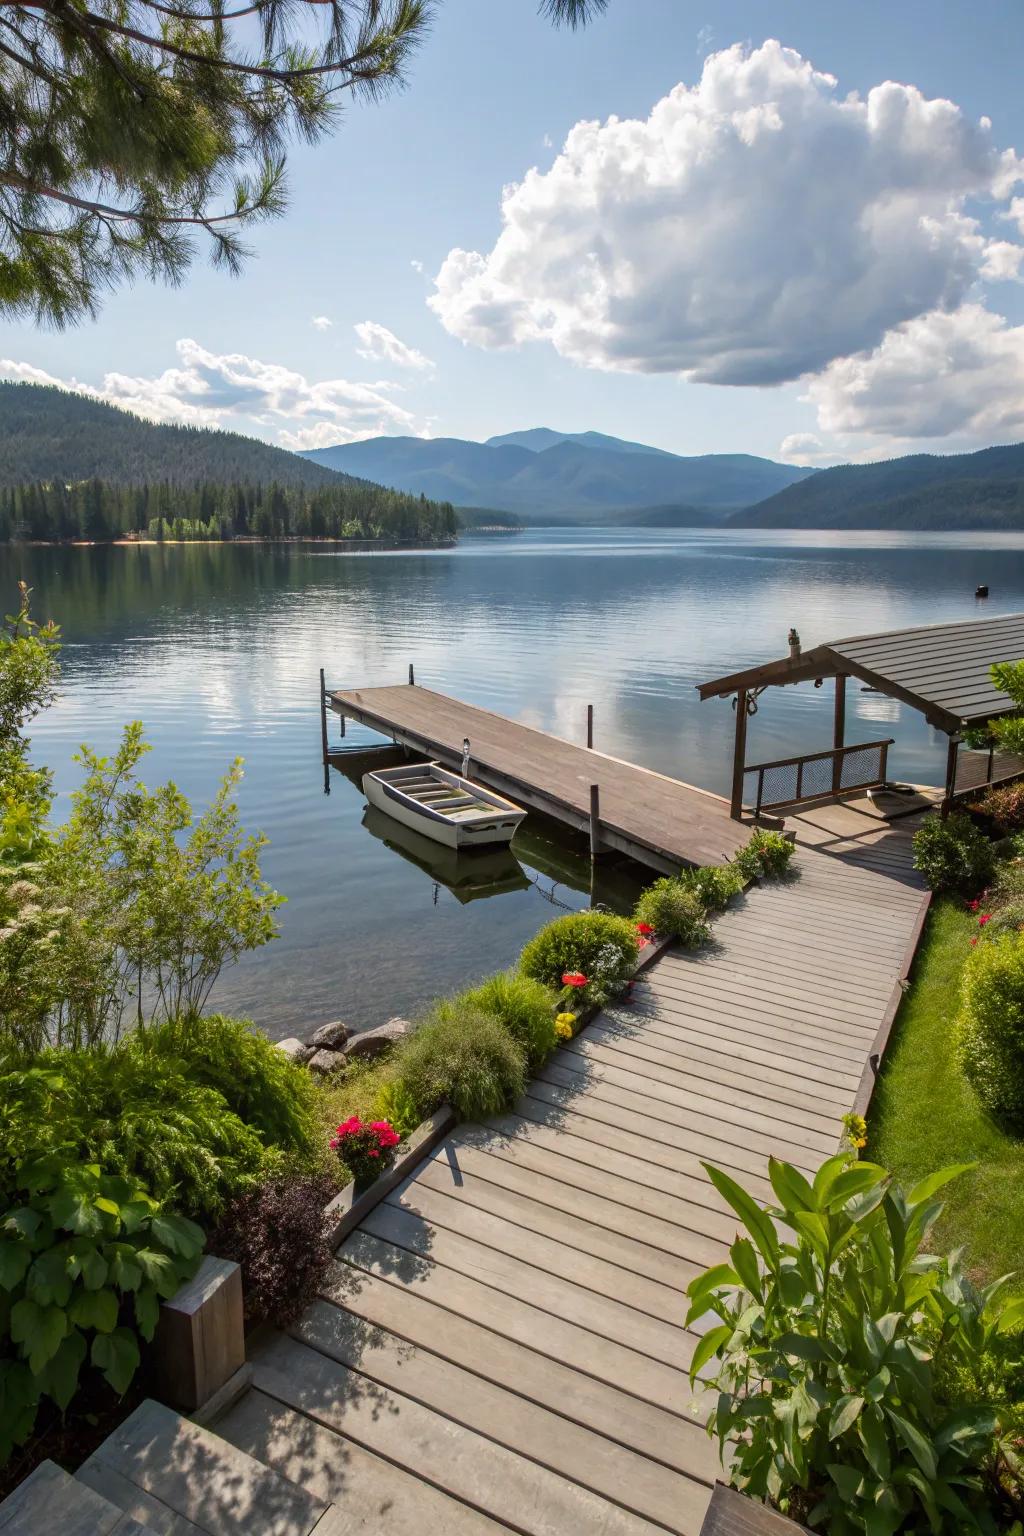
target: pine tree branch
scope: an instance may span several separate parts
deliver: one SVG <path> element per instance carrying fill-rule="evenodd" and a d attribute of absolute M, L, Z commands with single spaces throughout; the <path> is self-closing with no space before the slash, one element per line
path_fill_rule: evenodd
<path fill-rule="evenodd" d="M 121 209 L 92 200 L 79 197 L 28 179 L 8 170 L 0 168 L 0 184 L 27 194 L 48 198 L 105 221 L 110 220 L 144 226 L 148 224 L 200 227 L 213 234 L 216 226 L 237 222 L 259 211 L 259 203 L 241 207 L 231 212 L 218 215 L 197 215 L 151 214 L 135 209 Z"/>

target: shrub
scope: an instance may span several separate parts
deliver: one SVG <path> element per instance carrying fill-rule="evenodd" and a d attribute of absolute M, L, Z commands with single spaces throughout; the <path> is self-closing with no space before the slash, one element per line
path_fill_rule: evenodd
<path fill-rule="evenodd" d="M 964 966 L 960 1011 L 956 1025 L 956 1046 L 962 1066 L 986 1110 L 1015 1129 L 1024 1129 L 1024 938 L 1017 934 L 1004 933 L 976 945 Z"/>
<path fill-rule="evenodd" d="M 779 1208 L 765 1211 L 727 1175 L 709 1166 L 710 1179 L 747 1229 L 730 1248 L 730 1263 L 717 1265 L 689 1284 L 688 1327 L 711 1311 L 720 1321 L 701 1335 L 690 1368 L 716 1394 L 707 1427 L 719 1440 L 733 1485 L 810 1525 L 840 1536 L 927 1530 L 945 1536 L 993 1529 L 984 1509 L 981 1473 L 993 1449 L 998 1420 L 991 1405 L 944 1400 L 936 1388 L 933 1354 L 937 1339 L 968 1360 L 1021 1320 L 1022 1301 L 1000 1310 L 993 1292 L 975 1293 L 956 1254 L 942 1256 L 922 1251 L 942 1206 L 933 1196 L 961 1167 L 934 1173 L 906 1194 L 891 1185 L 886 1170 L 843 1154 L 826 1160 L 811 1184 L 792 1166 L 771 1159 L 768 1170 Z M 793 1230 L 792 1241 L 779 1238 L 776 1220 Z"/>
<path fill-rule="evenodd" d="M 140 1053 L 148 1052 L 179 1059 L 188 1078 L 217 1090 L 237 1117 L 259 1131 L 267 1145 L 276 1147 L 306 1163 L 314 1159 L 319 1149 L 316 1087 L 309 1073 L 290 1059 L 247 1021 L 212 1015 L 178 1020 L 136 1033 L 130 1047 Z"/>
<path fill-rule="evenodd" d="M 971 809 L 990 819 L 996 828 L 1005 835 L 1011 835 L 1024 830 L 1024 780 L 990 788 Z"/>
<path fill-rule="evenodd" d="M 747 844 L 735 855 L 734 866 L 744 878 L 779 878 L 786 872 L 794 852 L 794 844 L 780 832 L 758 827 L 753 832 Z"/>
<path fill-rule="evenodd" d="M 956 891 L 973 895 L 985 885 L 993 873 L 994 855 L 990 842 L 967 816 L 957 811 L 944 820 L 936 816 L 928 816 L 913 838 L 914 867 L 922 873 L 928 886 L 934 891 Z"/>
<path fill-rule="evenodd" d="M 62 1412 L 69 1407 L 87 1361 L 119 1395 L 126 1391 L 140 1362 L 139 1339 L 151 1340 L 157 1323 L 160 1303 L 196 1272 L 204 1236 L 196 1225 L 164 1209 L 137 1181 L 101 1173 L 95 1165 L 79 1160 L 65 1147 L 24 1163 L 16 1175 L 16 1202 L 0 1211 L 0 1464 L 31 1435 L 40 1401 L 49 1396 Z"/>
<path fill-rule="evenodd" d="M 556 1042 L 555 1023 L 556 997 L 552 989 L 529 976 L 513 971 L 497 973 L 479 986 L 464 994 L 463 999 L 468 1006 L 480 1009 L 495 1016 L 510 1033 L 525 1055 L 528 1067 L 533 1072 L 537 1071 L 552 1051 Z"/>
<path fill-rule="evenodd" d="M 599 911 L 587 911 L 564 916 L 547 925 L 523 949 L 519 965 L 523 973 L 552 987 L 560 987 L 565 973 L 580 973 L 588 979 L 582 1000 L 600 1006 L 621 989 L 634 971 L 639 951 L 639 942 L 633 924 L 627 919 Z"/>
<path fill-rule="evenodd" d="M 683 871 L 677 879 L 698 894 L 707 912 L 712 913 L 724 910 L 730 900 L 740 889 L 742 882 L 735 866 L 717 866 L 711 865 Z"/>
<path fill-rule="evenodd" d="M 706 918 L 706 908 L 699 892 L 682 878 L 661 878 L 643 892 L 636 906 L 634 916 L 640 922 L 651 925 L 659 935 L 673 937 L 689 947 L 694 947 L 708 940 L 711 930 Z"/>
<path fill-rule="evenodd" d="M 159 1199 L 173 1194 L 175 1206 L 200 1219 L 217 1212 L 226 1198 L 276 1171 L 282 1156 L 266 1147 L 257 1129 L 242 1122 L 215 1088 L 192 1080 L 180 1059 L 141 1050 L 130 1040 L 115 1048 L 44 1052 L 38 1059 L 37 1073 L 19 1073 L 5 1081 L 4 1155 L 10 1144 L 24 1143 L 33 1153 L 65 1145 L 77 1156 L 142 1183 Z"/>
<path fill-rule="evenodd" d="M 414 1100 L 405 1085 L 397 1080 L 383 1082 L 374 1100 L 374 1111 L 376 1118 L 388 1121 L 403 1140 L 420 1125 L 421 1118 Z"/>
<path fill-rule="evenodd" d="M 266 1320 L 283 1329 L 293 1322 L 316 1296 L 332 1257 L 330 1234 L 324 1211 L 335 1191 L 334 1181 L 324 1175 L 287 1177 L 270 1180 L 232 1200 L 210 1239 L 210 1250 L 241 1265 L 246 1317 L 248 1321 Z"/>
<path fill-rule="evenodd" d="M 494 1015 L 458 999 L 438 1004 L 429 1018 L 400 1047 L 397 1071 L 398 1079 L 415 1104 L 422 1119 L 448 1101 L 461 1120 L 475 1120 L 508 1110 L 525 1089 L 526 1067 L 523 1050 Z"/>

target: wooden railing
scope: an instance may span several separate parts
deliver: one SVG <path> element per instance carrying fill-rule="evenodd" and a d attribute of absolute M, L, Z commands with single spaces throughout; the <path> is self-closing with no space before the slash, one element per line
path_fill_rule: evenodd
<path fill-rule="evenodd" d="M 756 775 L 755 816 L 766 808 L 779 808 L 883 784 L 886 780 L 887 756 L 892 738 L 860 744 L 856 744 L 745 767 L 745 776 Z"/>

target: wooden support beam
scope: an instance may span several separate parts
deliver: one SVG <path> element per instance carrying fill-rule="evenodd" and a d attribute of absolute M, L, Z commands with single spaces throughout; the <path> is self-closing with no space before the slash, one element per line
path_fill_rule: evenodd
<path fill-rule="evenodd" d="M 950 736 L 948 750 L 944 798 L 940 808 L 940 817 L 946 820 L 952 808 L 956 785 L 957 764 L 960 741 L 958 736 Z"/>
<path fill-rule="evenodd" d="M 410 686 L 415 685 L 414 664 L 410 662 L 408 670 L 408 682 Z"/>
<path fill-rule="evenodd" d="M 733 820 L 740 820 L 742 816 L 742 809 L 746 747 L 748 691 L 741 687 L 737 692 L 735 705 L 736 715 L 732 790 L 730 805 L 730 814 Z"/>
<path fill-rule="evenodd" d="M 596 859 L 600 850 L 600 836 L 599 832 L 600 816 L 600 798 L 599 785 L 595 783 L 590 785 L 590 817 L 589 821 L 590 853 L 592 861 Z"/>
<path fill-rule="evenodd" d="M 594 712 L 592 703 L 587 705 L 587 745 L 588 749 L 593 749 L 593 724 Z"/>
<path fill-rule="evenodd" d="M 325 682 L 325 672 L 322 666 L 319 670 L 320 692 L 320 709 L 322 752 L 322 760 L 325 767 L 328 763 L 327 701 Z"/>
<path fill-rule="evenodd" d="M 834 715 L 834 727 L 833 744 L 836 754 L 833 759 L 832 794 L 837 796 L 841 790 L 843 761 L 838 751 L 845 745 L 846 675 L 837 673 L 835 680 Z"/>
<path fill-rule="evenodd" d="M 245 1357 L 241 1272 L 239 1264 L 206 1254 L 194 1278 L 162 1304 L 155 1341 L 155 1358 L 161 1397 L 172 1406 L 190 1412 L 200 1407 L 244 1365 Z"/>

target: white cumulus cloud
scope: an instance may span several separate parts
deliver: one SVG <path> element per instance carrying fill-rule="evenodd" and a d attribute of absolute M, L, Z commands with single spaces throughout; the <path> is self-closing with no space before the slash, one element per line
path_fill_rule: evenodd
<path fill-rule="evenodd" d="M 401 341 L 394 333 L 384 326 L 372 321 L 365 321 L 355 324 L 354 329 L 361 344 L 357 351 L 359 356 L 370 360 L 386 362 L 394 366 L 426 372 L 434 367 L 433 362 L 422 353 Z"/>
<path fill-rule="evenodd" d="M 703 382 L 762 385 L 791 380 L 878 345 L 888 331 L 932 310 L 954 309 L 968 299 L 983 267 L 1005 276 L 1014 259 L 1002 240 L 993 248 L 976 215 L 985 200 L 1007 200 L 1023 169 L 1013 152 L 996 149 L 988 120 L 972 121 L 951 101 L 926 98 L 916 87 L 886 81 L 864 96 L 841 94 L 837 82 L 792 50 L 770 41 L 752 51 L 738 45 L 708 57 L 697 86 L 678 85 L 643 119 L 576 123 L 549 171 L 532 170 L 502 194 L 502 231 L 489 253 L 452 249 L 437 274 L 431 305 L 450 334 L 490 349 L 546 340 L 565 358 L 590 367 L 651 373 L 678 372 Z"/>
<path fill-rule="evenodd" d="M 325 331 L 333 327 L 333 321 L 325 315 L 311 316 L 311 323 L 314 328 L 320 331 Z"/>
<path fill-rule="evenodd" d="M 406 434 L 424 430 L 416 416 L 389 396 L 395 386 L 384 380 L 368 384 L 337 378 L 317 381 L 287 367 L 237 353 L 215 354 L 187 337 L 176 344 L 178 365 L 152 377 L 107 373 L 98 386 L 72 379 L 58 379 L 27 363 L 0 358 L 0 377 L 55 385 L 130 410 L 150 420 L 243 430 L 296 450 L 391 433 Z"/>
<path fill-rule="evenodd" d="M 1024 439 L 1024 326 L 1014 326 L 979 303 L 970 302 L 951 312 L 932 311 L 890 331 L 878 347 L 837 361 L 808 382 L 807 399 L 816 407 L 819 429 L 853 446 L 858 457 L 878 457 L 915 446 L 953 443 L 965 447 Z"/>
<path fill-rule="evenodd" d="M 801 466 L 810 466 L 819 464 L 826 458 L 835 457 L 830 455 L 818 436 L 813 433 L 799 432 L 787 435 L 781 443 L 778 456 L 783 462 Z"/>

